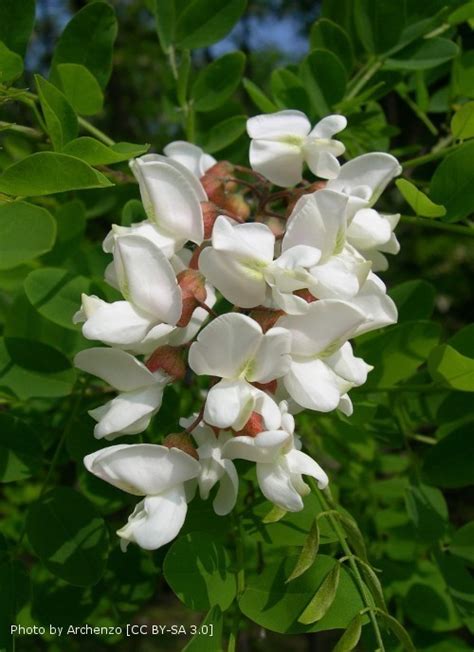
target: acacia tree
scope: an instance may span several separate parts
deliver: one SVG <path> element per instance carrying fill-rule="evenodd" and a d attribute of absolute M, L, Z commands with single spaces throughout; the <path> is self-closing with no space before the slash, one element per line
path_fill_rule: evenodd
<path fill-rule="evenodd" d="M 472 57 L 466 45 L 474 12 L 472 3 L 324 1 L 321 16 L 311 27 L 307 54 L 299 63 L 275 68 L 268 79 L 247 76 L 245 54 L 234 50 L 202 66 L 202 50 L 223 39 L 245 13 L 245 0 L 145 3 L 145 15 L 156 25 L 157 39 L 147 46 L 162 73 L 149 145 L 122 142 L 116 120 L 112 134 L 96 125 L 115 110 L 107 101 L 118 22 L 112 5 L 100 0 L 77 10 L 56 42 L 48 75 L 24 76 L 23 60 L 34 25 L 35 2 L 5 0 L 0 7 L 0 98 L 3 109 L 0 190 L 2 337 L 0 352 L 0 471 L 4 525 L 0 546 L 1 649 L 79 649 L 82 636 L 47 629 L 87 624 L 98 628 L 90 646 L 128 649 L 126 623 L 141 623 L 141 635 L 165 636 L 155 624 L 176 624 L 172 594 L 189 609 L 178 611 L 182 628 L 167 634 L 178 650 L 266 649 L 290 636 L 306 636 L 324 650 L 465 650 L 472 625 L 472 526 L 458 490 L 473 484 L 469 392 L 473 391 L 472 326 L 431 319 L 435 303 L 446 312 L 446 298 L 405 263 L 415 241 L 429 241 L 446 265 L 472 251 Z M 421 144 L 404 137 L 406 115 L 424 130 Z M 389 262 L 405 281 L 386 288 Z"/>

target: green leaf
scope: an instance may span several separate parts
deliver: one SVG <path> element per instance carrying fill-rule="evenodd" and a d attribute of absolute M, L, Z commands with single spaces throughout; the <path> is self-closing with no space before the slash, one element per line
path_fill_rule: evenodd
<path fill-rule="evenodd" d="M 360 557 L 363 561 L 367 562 L 367 553 L 364 539 L 356 522 L 352 518 L 341 512 L 338 512 L 337 518 L 341 523 L 352 547 L 358 557 Z"/>
<path fill-rule="evenodd" d="M 46 209 L 24 202 L 12 202 L 0 205 L 0 270 L 13 268 L 51 250 L 55 241 L 56 227 L 53 217 Z"/>
<path fill-rule="evenodd" d="M 41 106 L 50 138 L 55 150 L 61 151 L 66 143 L 75 138 L 78 132 L 78 124 L 76 115 L 72 107 L 64 95 L 55 86 L 38 75 L 35 75 L 35 79 Z"/>
<path fill-rule="evenodd" d="M 103 101 L 103 95 L 102 90 L 95 76 L 83 65 L 72 63 L 65 63 L 57 65 L 57 73 L 60 86 L 65 96 L 76 112 L 82 115 L 93 115 L 102 111 Z"/>
<path fill-rule="evenodd" d="M 78 138 L 70 142 L 64 149 L 64 153 L 82 160 L 91 165 L 107 165 L 122 162 L 141 155 L 148 151 L 150 145 L 141 145 L 123 142 L 108 146 L 93 138 L 87 136 Z"/>
<path fill-rule="evenodd" d="M 334 53 L 343 64 L 346 69 L 347 73 L 351 72 L 353 65 L 353 51 L 351 43 L 346 31 L 339 25 L 331 20 L 325 18 L 321 18 L 313 24 L 310 33 L 310 50 L 320 49 Z"/>
<path fill-rule="evenodd" d="M 406 652 L 416 652 L 416 648 L 414 646 L 408 633 L 398 620 L 386 613 L 382 611 L 377 611 L 381 619 L 387 627 L 394 634 L 397 639 L 402 645 Z"/>
<path fill-rule="evenodd" d="M 163 0 L 155 0 L 154 7 L 156 29 L 160 42 L 162 48 L 165 53 L 168 53 L 172 44 L 174 39 L 175 23 L 176 21 L 175 0 L 166 0 L 164 3 Z"/>
<path fill-rule="evenodd" d="M 23 57 L 32 31 L 35 19 L 35 0 L 22 0 L 22 3 L 15 0 L 2 0 L 0 3 L 0 40 L 11 50 Z"/>
<path fill-rule="evenodd" d="M 311 624 L 320 620 L 324 617 L 334 601 L 339 583 L 341 566 L 338 561 L 329 572 L 318 589 L 315 594 L 298 619 L 298 621 L 304 624 Z"/>
<path fill-rule="evenodd" d="M 457 25 L 466 21 L 471 21 L 474 17 L 474 2 L 470 1 L 462 5 L 453 11 L 448 17 L 447 22 L 451 25 Z"/>
<path fill-rule="evenodd" d="M 446 157 L 437 168 L 432 178 L 430 192 L 433 200 L 444 205 L 447 212 L 446 218 L 450 221 L 458 221 L 470 215 L 474 201 L 474 169 L 472 165 L 474 154 L 474 142 L 468 142 L 458 148 Z"/>
<path fill-rule="evenodd" d="M 318 555 L 317 562 L 305 573 L 290 583 L 286 583 L 286 579 L 297 561 L 295 557 L 278 557 L 278 561 L 268 564 L 262 573 L 257 575 L 247 574 L 246 588 L 239 601 L 239 605 L 243 614 L 262 627 L 279 633 L 298 634 L 341 628 L 346 628 L 358 612 L 364 608 L 360 594 L 351 576 L 344 568 L 340 568 L 340 579 L 336 596 L 324 617 L 319 621 L 308 625 L 298 622 L 298 618 L 314 595 L 316 587 L 320 586 L 329 573 L 333 571 L 335 565 L 340 566 L 339 562 L 325 555 Z"/>
<path fill-rule="evenodd" d="M 108 549 L 108 532 L 103 520 L 95 511 L 91 504 L 80 494 L 70 488 L 58 487 L 49 492 L 30 506 L 27 516 L 26 525 L 27 536 L 34 551 L 46 566 L 50 572 L 73 585 L 84 586 L 96 584 L 104 573 Z"/>
<path fill-rule="evenodd" d="M 208 613 L 203 621 L 198 627 L 198 631 L 187 645 L 183 648 L 183 652 L 220 652 L 224 649 L 222 643 L 223 617 L 221 609 L 217 606 L 213 606 Z M 212 636 L 210 635 L 211 629 L 212 625 Z"/>
<path fill-rule="evenodd" d="M 457 56 L 459 50 L 456 44 L 447 39 L 436 37 L 419 40 L 397 53 L 396 57 L 387 59 L 384 64 L 384 69 L 389 70 L 427 70 L 443 64 Z"/>
<path fill-rule="evenodd" d="M 426 452 L 423 469 L 428 481 L 437 486 L 448 488 L 458 488 L 472 485 L 474 481 L 474 437 L 472 437 L 472 424 L 464 424 L 447 435 Z"/>
<path fill-rule="evenodd" d="M 0 482 L 4 483 L 23 480 L 35 474 L 41 467 L 43 460 L 42 448 L 35 433 L 28 424 L 8 414 L 0 413 Z"/>
<path fill-rule="evenodd" d="M 429 319 L 433 311 L 436 293 L 434 286 L 423 280 L 414 280 L 402 283 L 392 288 L 389 293 L 391 297 L 395 302 L 398 310 L 398 321 L 400 322 Z"/>
<path fill-rule="evenodd" d="M 383 590 L 379 578 L 370 564 L 356 557 L 356 561 L 360 568 L 362 576 L 371 594 L 376 606 L 383 611 L 387 611 Z"/>
<path fill-rule="evenodd" d="M 366 388 L 375 387 L 390 387 L 414 374 L 420 365 L 424 363 L 432 349 L 437 345 L 440 335 L 440 328 L 438 324 L 426 321 L 405 322 L 405 323 L 390 327 L 383 332 L 372 335 L 358 344 L 358 354 L 367 362 L 375 367 L 368 377 Z"/>
<path fill-rule="evenodd" d="M 471 563 L 474 563 L 474 521 L 469 522 L 457 530 L 452 537 L 449 549 L 451 553 Z"/>
<path fill-rule="evenodd" d="M 258 109 L 265 113 L 277 112 L 278 108 L 261 90 L 256 84 L 249 79 L 245 78 L 243 80 L 243 85 L 250 98 Z"/>
<path fill-rule="evenodd" d="M 377 54 L 386 52 L 396 45 L 400 39 L 405 20 L 404 6 L 400 3 L 390 2 L 382 2 L 379 0 L 356 0 L 354 10 L 353 8 L 356 30 L 360 41 L 368 52 L 373 54 Z"/>
<path fill-rule="evenodd" d="M 73 316 L 78 309 L 81 294 L 89 292 L 90 283 L 86 278 L 74 275 L 63 269 L 47 268 L 41 268 L 30 273 L 25 280 L 24 285 L 27 296 L 31 303 L 42 316 L 67 329 L 77 330 L 77 326 L 72 323 Z"/>
<path fill-rule="evenodd" d="M 362 628 L 362 620 L 361 615 L 357 614 L 335 646 L 332 652 L 350 652 L 355 649 L 360 639 Z"/>
<path fill-rule="evenodd" d="M 0 83 L 7 83 L 13 81 L 19 77 L 20 77 L 23 71 L 23 60 L 19 55 L 9 49 L 4 43 L 0 41 Z"/>
<path fill-rule="evenodd" d="M 237 115 L 224 120 L 216 125 L 207 133 L 205 137 L 201 137 L 200 142 L 201 147 L 207 152 L 212 154 L 223 149 L 234 142 L 241 134 L 245 132 L 247 118 L 243 115 Z"/>
<path fill-rule="evenodd" d="M 321 49 L 314 49 L 306 56 L 301 65 L 301 77 L 313 104 L 312 105 L 318 116 L 322 117 L 328 113 L 333 109 L 334 105 L 342 99 L 345 93 L 347 81 L 347 74 L 345 69 L 339 58 L 332 51 Z"/>
<path fill-rule="evenodd" d="M 70 256 L 76 252 L 82 240 L 86 224 L 85 209 L 83 203 L 78 200 L 73 200 L 60 205 L 53 216 L 56 223 L 57 232 L 55 245 L 52 250 L 43 257 L 43 262 L 47 265 L 55 266 L 61 263 Z"/>
<path fill-rule="evenodd" d="M 412 183 L 404 179 L 400 179 L 396 181 L 396 185 L 404 198 L 414 211 L 416 215 L 427 217 L 440 217 L 446 215 L 446 209 L 442 206 L 434 203 L 421 191 Z"/>
<path fill-rule="evenodd" d="M 178 17 L 176 28 L 176 45 L 182 49 L 193 49 L 208 46 L 222 39 L 232 28 L 244 12 L 246 5 L 246 0 L 228 0 L 224 3 L 220 0 L 192 0 L 185 5 L 184 11 Z"/>
<path fill-rule="evenodd" d="M 95 170 L 82 160 L 62 153 L 44 152 L 37 152 L 9 166 L 0 176 L 0 192 L 15 196 L 39 196 L 74 190 L 90 188 L 102 188 L 114 185 L 103 175 Z"/>
<path fill-rule="evenodd" d="M 474 137 L 474 102 L 468 102 L 462 105 L 460 109 L 454 114 L 451 120 L 451 131 L 454 139 L 461 140 L 465 140 Z"/>
<path fill-rule="evenodd" d="M 191 68 L 191 56 L 189 50 L 185 50 L 182 54 L 180 63 L 178 67 L 178 77 L 176 83 L 176 91 L 178 102 L 182 107 L 186 102 L 188 90 L 189 78 Z"/>
<path fill-rule="evenodd" d="M 456 58 L 453 69 L 452 86 L 452 94 L 455 96 L 465 96 L 470 98 L 474 98 L 474 53 L 472 50 L 465 52 L 460 56 Z"/>
<path fill-rule="evenodd" d="M 234 599 L 236 591 L 235 575 L 231 569 L 230 559 L 223 545 L 215 540 L 213 536 L 206 532 L 193 532 L 181 537 L 174 542 L 166 555 L 163 566 L 164 577 L 179 599 L 190 608 L 194 610 L 205 610 L 217 604 L 223 611 L 228 608 Z"/>
<path fill-rule="evenodd" d="M 318 520 L 315 519 L 310 531 L 299 556 L 296 564 L 293 570 L 287 580 L 289 582 L 295 579 L 304 573 L 307 569 L 311 567 L 315 560 L 318 554 L 320 537 L 319 532 Z"/>
<path fill-rule="evenodd" d="M 271 87 L 272 95 L 278 108 L 284 109 L 291 107 L 302 111 L 308 115 L 311 111 L 311 102 L 303 81 L 298 76 L 295 72 L 285 68 L 280 68 L 273 71 L 271 77 Z"/>
<path fill-rule="evenodd" d="M 454 389 L 461 391 L 474 392 L 474 359 L 464 356 L 455 349 L 447 344 L 443 344 L 432 351 L 428 361 L 428 369 L 434 381 L 438 383 L 442 383 Z"/>
<path fill-rule="evenodd" d="M 88 4 L 73 16 L 61 35 L 54 51 L 52 63 L 52 82 L 60 81 L 58 66 L 65 63 L 73 63 L 85 66 L 95 77 L 102 88 L 106 86 L 111 74 L 112 66 L 113 45 L 117 34 L 117 23 L 114 11 L 107 2 L 98 1 Z"/>
<path fill-rule="evenodd" d="M 245 65 L 245 55 L 241 52 L 231 52 L 215 60 L 200 71 L 192 88 L 191 96 L 194 101 L 194 106 L 197 111 L 209 111 L 218 108 L 229 98 L 239 85 Z"/>
<path fill-rule="evenodd" d="M 411 485 L 406 489 L 405 496 L 407 511 L 409 516 L 415 527 L 418 539 L 427 543 L 433 544 L 441 538 L 445 533 L 448 522 L 448 511 L 446 502 L 440 490 L 421 483 L 415 485 Z"/>
<path fill-rule="evenodd" d="M 5 388 L 16 395 L 19 399 L 25 401 L 34 397 L 41 397 L 45 398 L 60 397 L 69 395 L 75 382 L 76 374 L 72 368 L 66 369 L 61 371 L 46 373 L 25 368 L 16 363 L 10 355 L 5 345 L 3 338 L 0 338 L 0 389 Z M 30 342 L 23 340 L 23 348 L 26 341 L 27 346 L 27 351 L 30 346 Z"/>
<path fill-rule="evenodd" d="M 124 206 L 122 210 L 121 217 L 121 224 L 124 226 L 129 226 L 133 223 L 142 221 L 148 219 L 144 209 L 143 204 L 140 200 L 134 199 L 130 199 Z"/>

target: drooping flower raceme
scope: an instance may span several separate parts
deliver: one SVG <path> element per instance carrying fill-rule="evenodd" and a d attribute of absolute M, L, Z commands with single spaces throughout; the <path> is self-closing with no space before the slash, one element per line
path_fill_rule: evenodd
<path fill-rule="evenodd" d="M 296 110 L 249 118 L 246 128 L 250 137 L 250 169 L 229 161 L 217 161 L 193 144 L 178 140 L 165 147 L 164 155 L 150 154 L 130 162 L 148 219 L 125 227 L 113 225 L 102 246 L 113 259 L 105 271 L 105 281 L 123 296 L 112 303 L 99 296 L 82 296 L 82 306 L 74 319 L 87 339 L 102 341 L 105 346 L 86 349 L 75 357 L 76 366 L 111 386 L 118 394 L 103 406 L 91 398 L 90 414 L 97 422 L 94 436 L 108 440 L 140 433 L 146 440 L 151 419 L 157 419 L 167 384 L 180 383 L 196 413 L 179 421 L 182 431 L 168 434 L 159 444 L 114 445 L 86 456 L 85 465 L 93 474 L 141 499 L 124 527 L 118 531 L 124 549 L 132 541 L 147 549 L 156 549 L 172 540 L 183 525 L 190 500 L 208 500 L 218 516 L 228 514 L 240 500 L 238 471 L 245 460 L 255 463 L 257 482 L 264 497 L 285 511 L 303 510 L 305 496 L 310 490 L 303 476 L 312 476 L 323 490 L 329 477 L 303 449 L 292 414 L 308 409 L 322 414 L 336 409 L 348 417 L 354 409 L 348 392 L 364 383 L 372 367 L 354 354 L 350 339 L 397 321 L 397 310 L 377 272 L 388 264 L 384 253 L 396 253 L 399 245 L 393 232 L 398 218 L 374 208 L 387 184 L 401 171 L 396 159 L 385 153 L 364 154 L 340 165 L 336 157 L 344 154 L 344 145 L 332 137 L 347 126 L 344 116 L 333 115 L 322 119 L 312 130 L 308 117 Z M 302 181 L 304 164 L 317 178 Z M 273 184 L 289 190 L 273 189 Z"/>

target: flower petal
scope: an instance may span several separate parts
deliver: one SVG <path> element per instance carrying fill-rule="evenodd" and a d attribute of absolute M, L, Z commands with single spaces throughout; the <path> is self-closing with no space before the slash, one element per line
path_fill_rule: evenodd
<path fill-rule="evenodd" d="M 127 301 L 118 301 L 110 304 L 95 297 L 87 297 L 83 295 L 82 299 L 84 316 L 86 320 L 82 328 L 82 333 L 87 339 L 100 341 L 111 346 L 117 346 L 127 349 L 133 349 L 135 345 L 141 342 L 153 326 L 150 316 L 139 311 Z"/>
<path fill-rule="evenodd" d="M 245 260 L 253 261 L 261 263 L 268 263 L 272 261 L 274 256 L 275 236 L 269 227 L 264 224 L 258 223 L 246 223 L 242 224 L 234 223 L 224 216 L 219 216 L 216 220 L 213 228 L 212 237 L 212 245 L 216 250 L 228 253 Z"/>
<path fill-rule="evenodd" d="M 288 440 L 289 434 L 283 431 L 268 431 L 255 437 L 245 436 L 236 436 L 225 443 L 222 452 L 223 457 L 230 459 L 244 459 L 253 462 L 269 463 L 274 461 L 279 454 L 281 447 Z"/>
<path fill-rule="evenodd" d="M 257 474 L 257 479 L 261 490 L 264 495 L 269 501 L 287 511 L 294 512 L 302 510 L 304 506 L 303 500 L 292 484 L 290 475 L 282 465 L 276 464 L 262 464 L 258 463 L 256 468 Z"/>
<path fill-rule="evenodd" d="M 209 424 L 221 428 L 227 428 L 232 427 L 236 430 L 240 430 L 245 424 L 249 418 L 253 410 L 255 400 L 254 400 L 251 387 L 246 381 L 222 380 L 211 388 L 206 399 L 204 414 L 204 420 Z"/>
<path fill-rule="evenodd" d="M 216 159 L 205 153 L 202 149 L 195 145 L 186 141 L 173 141 L 164 147 L 164 154 L 168 157 L 179 163 L 188 169 L 192 174 L 198 178 L 202 177 L 206 171 L 216 163 Z"/>
<path fill-rule="evenodd" d="M 198 476 L 200 469 L 200 463 L 189 455 L 178 449 L 152 444 L 135 444 L 131 445 L 115 445 L 92 453 L 84 458 L 84 464 L 90 472 L 114 486 L 134 495 L 157 495 L 190 479 Z"/>
<path fill-rule="evenodd" d="M 127 543 L 134 542 L 146 550 L 155 550 L 173 540 L 178 534 L 184 523 L 187 511 L 187 505 L 184 488 L 182 485 L 170 489 L 157 496 L 149 496 L 139 503 L 128 520 L 127 524 L 117 531 L 117 535 L 122 539 L 122 549 L 126 549 Z"/>
<path fill-rule="evenodd" d="M 288 467 L 292 473 L 308 475 L 316 479 L 318 483 L 318 487 L 322 489 L 326 488 L 329 482 L 328 476 L 322 468 L 308 455 L 299 450 L 293 449 L 286 456 L 286 460 Z"/>
<path fill-rule="evenodd" d="M 328 412 L 333 410 L 338 406 L 341 394 L 337 377 L 333 371 L 320 359 L 301 362 L 293 362 L 289 372 L 284 378 L 284 385 L 291 397 L 300 405 L 306 408 L 323 412 Z"/>
<path fill-rule="evenodd" d="M 369 201 L 370 205 L 374 204 L 390 181 L 396 176 L 400 174 L 402 169 L 396 158 L 387 153 L 371 153 L 364 154 L 353 159 L 341 166 L 339 174 L 337 178 L 329 181 L 328 188 L 348 194 L 353 194 L 361 187 L 366 187 L 370 188 L 371 194 Z"/>
<path fill-rule="evenodd" d="M 155 317 L 155 321 L 161 321 L 175 325 L 179 318 L 182 310 L 182 302 L 181 293 L 173 269 L 165 255 L 148 239 L 138 235 L 129 235 L 118 238 L 114 252 L 114 260 L 121 288 L 127 299 L 138 308 Z"/>
<path fill-rule="evenodd" d="M 74 365 L 83 371 L 87 372 L 100 378 L 121 392 L 128 392 L 143 387 L 155 384 L 157 380 L 153 373 L 149 371 L 145 365 L 136 358 L 130 354 L 118 349 L 105 348 L 99 347 L 93 347 L 82 351 L 77 354 L 74 359 Z"/>
<path fill-rule="evenodd" d="M 214 512 L 218 515 L 223 516 L 231 512 L 235 505 L 237 499 L 239 482 L 237 472 L 232 461 L 226 459 L 222 461 L 225 471 L 221 478 L 218 490 L 213 503 Z"/>
<path fill-rule="evenodd" d="M 359 386 L 365 383 L 367 379 L 367 374 L 374 368 L 368 364 L 361 358 L 355 357 L 350 343 L 346 342 L 341 348 L 332 355 L 324 359 L 325 363 L 339 376 L 356 386 Z"/>
<path fill-rule="evenodd" d="M 290 358 L 291 336 L 290 332 L 282 328 L 274 327 L 269 330 L 261 339 L 260 345 L 253 359 L 250 372 L 246 374 L 246 378 L 250 382 L 266 383 L 282 376 L 287 372 L 290 362 Z"/>
<path fill-rule="evenodd" d="M 195 373 L 202 375 L 211 375 L 226 378 L 235 378 L 241 375 L 244 367 L 254 356 L 263 339 L 261 327 L 252 319 L 248 316 L 236 313 L 229 313 L 218 317 L 205 327 L 199 334 L 196 341 L 191 345 L 189 353 L 189 364 Z"/>
<path fill-rule="evenodd" d="M 278 140 L 289 135 L 304 137 L 310 132 L 311 126 L 309 121 L 305 114 L 300 111 L 294 110 L 285 110 L 269 114 L 264 114 L 252 117 L 247 120 L 247 132 L 250 138 L 257 139 Z"/>
<path fill-rule="evenodd" d="M 302 181 L 303 155 L 301 146 L 295 144 L 273 140 L 253 140 L 250 145 L 249 156 L 251 167 L 275 185 L 283 187 L 291 187 Z"/>
<path fill-rule="evenodd" d="M 309 135 L 310 138 L 327 139 L 333 138 L 332 136 L 346 128 L 347 124 L 347 120 L 343 115 L 333 114 L 323 118 L 314 126 Z"/>

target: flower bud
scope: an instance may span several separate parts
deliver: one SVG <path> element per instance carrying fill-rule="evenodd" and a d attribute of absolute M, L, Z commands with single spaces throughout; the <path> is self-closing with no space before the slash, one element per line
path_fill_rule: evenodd
<path fill-rule="evenodd" d="M 250 417 L 244 426 L 241 430 L 235 432 L 236 436 L 244 435 L 252 437 L 256 436 L 261 432 L 265 430 L 263 418 L 260 414 L 255 411 L 251 413 Z"/>
<path fill-rule="evenodd" d="M 266 383 L 260 383 L 256 382 L 252 383 L 256 388 L 267 392 L 271 394 L 275 394 L 277 390 L 277 380 L 275 379 Z"/>
<path fill-rule="evenodd" d="M 311 303 L 317 300 L 317 298 L 311 293 L 309 289 L 301 289 L 293 292 L 293 294 L 299 297 L 304 299 L 307 303 Z"/>
<path fill-rule="evenodd" d="M 248 204 L 241 193 L 226 193 L 220 200 L 219 204 L 227 213 L 234 215 L 244 221 L 247 220 L 250 215 L 250 208 Z"/>
<path fill-rule="evenodd" d="M 191 456 L 197 460 L 200 460 L 196 449 L 189 434 L 185 432 L 180 433 L 172 433 L 168 435 L 163 441 L 163 445 L 169 448 L 176 448 L 186 453 Z"/>
<path fill-rule="evenodd" d="M 204 232 L 204 239 L 207 240 L 212 237 L 212 230 L 215 222 L 217 218 L 221 213 L 219 209 L 214 203 L 210 202 L 201 202 L 201 206 L 203 214 Z"/>
<path fill-rule="evenodd" d="M 288 205 L 287 210 L 287 216 L 290 215 L 296 203 L 301 196 L 312 193 L 325 188 L 327 185 L 327 181 L 320 180 L 303 187 L 295 188 L 292 194 L 292 198 Z"/>
<path fill-rule="evenodd" d="M 175 380 L 182 380 L 185 376 L 186 370 L 186 366 L 182 356 L 182 351 L 181 347 L 174 347 L 167 345 L 157 348 L 151 355 L 146 362 L 146 366 L 151 372 L 162 371 Z"/>
<path fill-rule="evenodd" d="M 283 310 L 273 310 L 262 308 L 256 308 L 250 312 L 249 316 L 261 326 L 263 332 L 266 333 L 269 329 L 273 327 L 279 318 L 285 314 Z"/>
<path fill-rule="evenodd" d="M 207 299 L 207 292 L 205 286 L 205 278 L 197 269 L 185 269 L 176 276 L 180 287 L 182 296 L 182 314 L 176 326 L 183 327 L 187 326 L 195 309 Z"/>
<path fill-rule="evenodd" d="M 207 170 L 200 180 L 209 199 L 216 203 L 215 196 L 220 197 L 222 192 L 225 190 L 232 191 L 236 189 L 236 184 L 233 182 L 224 182 L 223 179 L 228 176 L 232 176 L 235 167 L 228 161 L 220 161 Z"/>

